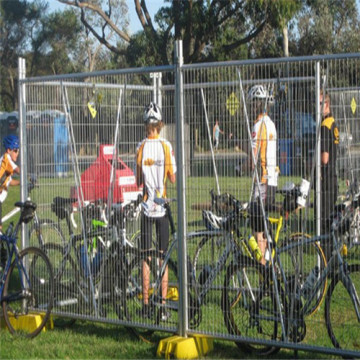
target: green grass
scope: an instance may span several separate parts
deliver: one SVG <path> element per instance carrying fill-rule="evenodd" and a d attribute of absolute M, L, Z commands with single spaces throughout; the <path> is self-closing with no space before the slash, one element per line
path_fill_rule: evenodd
<path fill-rule="evenodd" d="M 14 337 L 4 330 L 0 330 L 0 337 L 1 359 L 155 359 L 158 343 L 162 339 L 172 335 L 156 331 L 150 344 L 138 339 L 131 333 L 121 326 L 108 325 L 100 323 L 78 321 L 69 328 L 51 330 L 42 333 L 37 337 L 32 340 Z M 206 357 L 208 359 L 234 359 L 255 358 L 240 351 L 234 343 L 229 341 L 214 340 L 214 350 L 209 353 Z M 306 352 L 299 352 L 297 357 L 301 359 L 318 358 L 330 358 L 330 356 L 323 354 L 317 354 Z M 294 351 L 290 350 L 281 350 L 273 359 L 289 359 L 294 358 Z"/>

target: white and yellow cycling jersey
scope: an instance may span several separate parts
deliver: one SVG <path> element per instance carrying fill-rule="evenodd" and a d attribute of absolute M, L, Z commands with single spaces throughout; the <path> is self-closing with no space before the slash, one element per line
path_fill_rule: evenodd
<path fill-rule="evenodd" d="M 176 163 L 173 149 L 169 141 L 158 136 L 154 137 L 148 137 L 138 144 L 136 152 L 136 158 L 137 172 L 141 172 L 144 180 L 144 187 L 145 191 L 144 202 L 144 210 L 146 215 L 150 217 L 160 217 L 165 215 L 165 209 L 161 206 L 155 204 L 153 200 L 157 197 L 166 197 L 166 181 L 167 177 L 176 174 Z"/>
<path fill-rule="evenodd" d="M 7 153 L 4 154 L 4 155 L 0 157 L 0 202 L 2 202 L 6 199 L 8 187 L 12 179 L 12 175 L 14 171 L 18 166 L 16 164 L 11 158 L 11 156 Z"/>
<path fill-rule="evenodd" d="M 258 116 L 252 130 L 252 149 L 256 160 L 260 159 L 261 169 L 261 182 L 268 185 L 277 186 L 278 173 L 277 164 L 277 133 L 275 125 L 268 115 L 265 113 Z"/>

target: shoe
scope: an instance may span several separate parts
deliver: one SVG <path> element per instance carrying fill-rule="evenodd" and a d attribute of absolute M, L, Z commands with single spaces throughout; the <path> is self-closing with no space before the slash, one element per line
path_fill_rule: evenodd
<path fill-rule="evenodd" d="M 165 309 L 161 309 L 160 314 L 160 321 L 165 322 L 167 322 L 171 317 L 171 313 L 167 310 Z"/>

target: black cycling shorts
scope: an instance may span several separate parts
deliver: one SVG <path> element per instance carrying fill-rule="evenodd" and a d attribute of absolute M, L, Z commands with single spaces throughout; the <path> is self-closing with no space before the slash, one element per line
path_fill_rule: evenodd
<path fill-rule="evenodd" d="M 249 208 L 250 220 L 250 226 L 254 232 L 265 232 L 265 227 L 263 215 L 260 203 L 258 200 L 251 203 Z M 273 186 L 267 186 L 266 193 L 266 197 L 264 203 L 265 211 L 271 210 L 275 203 L 275 196 L 277 187 Z"/>
<path fill-rule="evenodd" d="M 141 226 L 141 250 L 147 250 L 154 247 L 158 250 L 166 252 L 169 242 L 169 220 L 167 215 L 163 216 L 165 217 L 153 218 L 148 217 L 142 213 Z M 155 233 L 156 239 L 153 239 L 153 226 L 155 223 Z"/>

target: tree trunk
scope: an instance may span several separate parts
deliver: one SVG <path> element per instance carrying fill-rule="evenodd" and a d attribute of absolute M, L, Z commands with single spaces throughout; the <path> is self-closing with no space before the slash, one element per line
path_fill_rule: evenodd
<path fill-rule="evenodd" d="M 288 31 L 287 24 L 282 28 L 283 36 L 283 47 L 284 55 L 285 57 L 289 57 L 288 40 Z"/>

